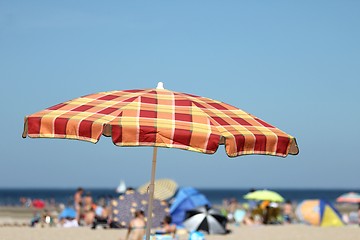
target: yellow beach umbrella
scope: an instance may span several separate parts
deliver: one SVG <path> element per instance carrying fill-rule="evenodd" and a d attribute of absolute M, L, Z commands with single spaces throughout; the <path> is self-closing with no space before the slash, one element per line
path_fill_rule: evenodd
<path fill-rule="evenodd" d="M 252 200 L 256 200 L 263 201 L 267 200 L 273 202 L 284 202 L 284 198 L 278 193 L 274 191 L 266 190 L 258 190 L 253 192 L 252 192 L 245 195 L 244 196 L 245 199 Z"/>

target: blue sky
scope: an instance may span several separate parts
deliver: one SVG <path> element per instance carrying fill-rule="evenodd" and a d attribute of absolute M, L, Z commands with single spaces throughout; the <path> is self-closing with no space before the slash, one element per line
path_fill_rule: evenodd
<path fill-rule="evenodd" d="M 199 95 L 223 101 L 243 109 L 296 137 L 300 148 L 300 155 L 283 158 L 264 156 L 247 156 L 229 159 L 222 146 L 214 156 L 172 149 L 159 149 L 156 178 L 173 178 L 181 186 L 243 188 L 339 188 L 360 189 L 358 143 L 360 115 L 359 105 L 360 73 L 360 3 L 356 1 L 125 1 L 15 1 L 0 1 L 0 64 L 1 94 L 0 187 L 100 187 L 115 188 L 122 178 L 131 186 L 138 186 L 150 180 L 152 148 L 120 148 L 114 146 L 109 138 L 102 138 L 97 145 L 78 141 L 21 138 L 24 116 L 72 98 L 101 91 L 156 87 L 157 81 L 163 81 L 167 89 Z"/>

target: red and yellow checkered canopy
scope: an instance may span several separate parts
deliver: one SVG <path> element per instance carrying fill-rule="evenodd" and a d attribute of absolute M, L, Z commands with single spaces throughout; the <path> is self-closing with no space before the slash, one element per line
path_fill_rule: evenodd
<path fill-rule="evenodd" d="M 285 157 L 289 154 L 298 154 L 298 149 L 295 138 L 260 119 L 228 104 L 207 98 L 163 89 L 138 89 L 130 90 L 102 92 L 88 95 L 64 102 L 25 117 L 25 123 L 23 137 L 42 138 L 63 138 L 89 141 L 96 143 L 102 134 L 106 136 L 111 136 L 114 144 L 118 146 L 152 146 L 182 149 L 211 154 L 215 153 L 220 143 L 225 145 L 226 153 L 231 157 L 249 154 L 265 154 Z"/>

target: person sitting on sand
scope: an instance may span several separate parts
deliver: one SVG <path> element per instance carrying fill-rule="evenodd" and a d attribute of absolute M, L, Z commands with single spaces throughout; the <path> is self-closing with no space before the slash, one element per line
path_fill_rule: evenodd
<path fill-rule="evenodd" d="M 93 222 L 92 229 L 97 229 L 95 228 L 99 225 L 102 225 L 105 229 L 108 225 L 109 216 L 109 212 L 104 199 L 101 199 L 95 209 L 95 216 Z"/>
<path fill-rule="evenodd" d="M 227 210 L 227 217 L 229 222 L 233 222 L 235 221 L 234 216 L 234 214 L 238 207 L 238 203 L 236 198 L 231 198 L 229 202 L 229 204 Z"/>
<path fill-rule="evenodd" d="M 128 240 L 131 235 L 131 240 L 143 240 L 145 233 L 146 226 L 145 217 L 144 211 L 140 210 L 139 210 L 135 212 L 135 218 L 131 220 L 129 224 L 127 233 L 126 238 L 126 240 Z"/>
<path fill-rule="evenodd" d="M 292 204 L 290 200 L 287 200 L 284 205 L 283 208 L 283 216 L 284 222 L 285 224 L 289 224 L 293 222 L 294 217 L 294 213 Z"/>
<path fill-rule="evenodd" d="M 86 226 L 91 226 L 95 218 L 95 214 L 96 204 L 94 204 L 92 196 L 90 192 L 87 192 L 83 198 L 83 218 L 81 223 Z"/>
<path fill-rule="evenodd" d="M 162 226 L 160 232 L 163 234 L 170 234 L 174 237 L 176 233 L 177 227 L 175 226 L 177 225 L 172 223 L 172 219 L 171 216 L 167 215 L 168 216 L 165 216 L 162 222 Z"/>
<path fill-rule="evenodd" d="M 251 216 L 253 220 L 255 225 L 258 225 L 262 224 L 263 220 L 263 216 L 264 212 L 260 205 L 260 203 L 258 203 L 257 207 L 252 210 L 251 212 Z"/>
<path fill-rule="evenodd" d="M 35 213 L 34 211 L 34 216 L 31 221 L 30 225 L 31 227 L 35 227 L 36 224 L 40 222 L 41 218 L 41 214 L 37 211 Z"/>

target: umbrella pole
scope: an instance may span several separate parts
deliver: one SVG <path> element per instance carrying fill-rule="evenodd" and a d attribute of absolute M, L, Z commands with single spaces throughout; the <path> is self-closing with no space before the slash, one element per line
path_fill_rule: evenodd
<path fill-rule="evenodd" d="M 152 223 L 152 217 L 153 203 L 154 191 L 155 185 L 154 187 L 155 175 L 156 165 L 157 151 L 157 147 L 154 147 L 153 150 L 152 168 L 151 175 L 151 181 L 149 187 L 149 201 L 147 218 L 146 235 L 146 240 L 149 240 L 150 238 L 150 234 Z"/>

